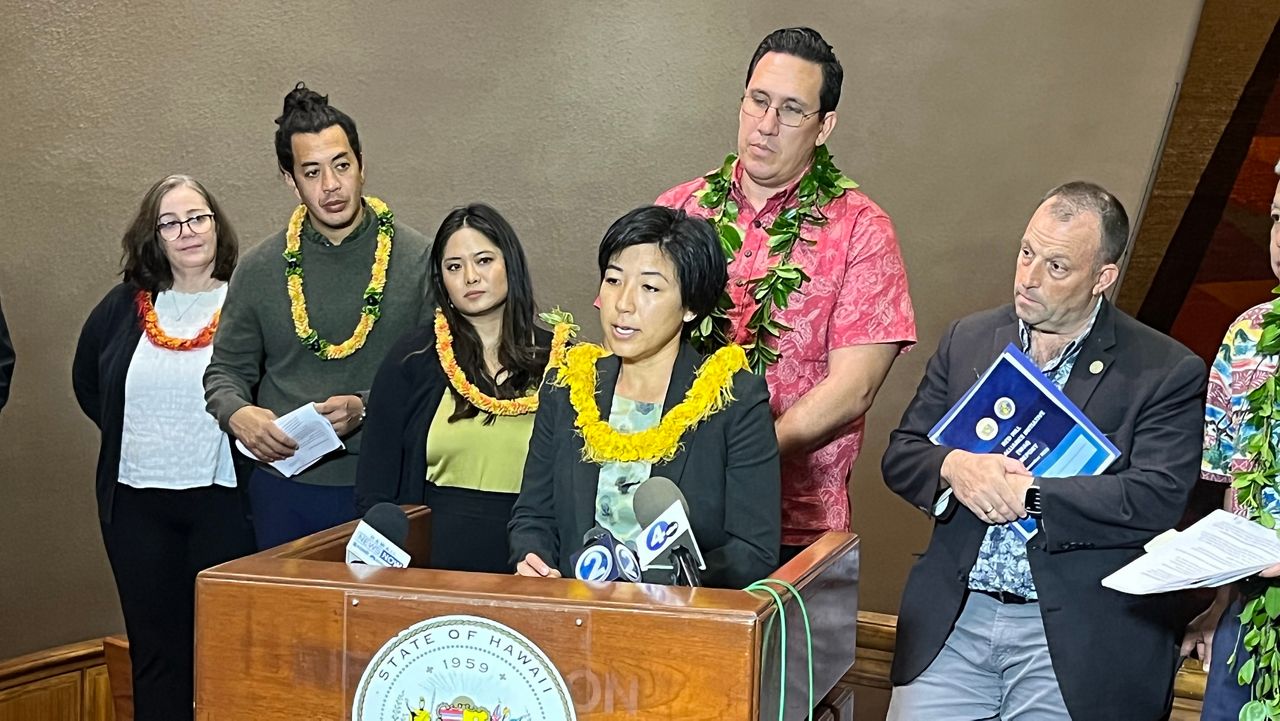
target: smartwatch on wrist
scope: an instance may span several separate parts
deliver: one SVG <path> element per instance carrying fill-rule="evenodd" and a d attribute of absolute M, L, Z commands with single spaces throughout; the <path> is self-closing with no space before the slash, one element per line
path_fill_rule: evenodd
<path fill-rule="evenodd" d="M 361 401 L 361 411 L 359 417 L 359 419 L 362 423 L 367 415 L 369 391 L 365 390 L 366 391 L 358 391 L 353 394 Z"/>
<path fill-rule="evenodd" d="M 1042 514 L 1042 499 L 1041 488 L 1034 483 L 1026 489 L 1024 496 L 1024 507 L 1030 517 L 1039 518 Z"/>

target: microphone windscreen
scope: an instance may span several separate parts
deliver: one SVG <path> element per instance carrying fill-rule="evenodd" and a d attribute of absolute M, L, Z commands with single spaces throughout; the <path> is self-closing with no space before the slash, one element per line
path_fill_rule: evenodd
<path fill-rule="evenodd" d="M 382 502 L 372 506 L 363 518 L 364 522 L 390 541 L 403 550 L 406 544 L 409 528 L 409 522 L 406 514 L 398 505 L 387 502 Z"/>
<path fill-rule="evenodd" d="M 636 489 L 633 499 L 633 508 L 637 521 L 641 528 L 645 528 L 651 524 L 675 502 L 679 501 L 686 515 L 688 515 L 688 505 L 683 495 L 677 486 L 669 479 L 659 476 L 653 476 L 641 483 Z"/>

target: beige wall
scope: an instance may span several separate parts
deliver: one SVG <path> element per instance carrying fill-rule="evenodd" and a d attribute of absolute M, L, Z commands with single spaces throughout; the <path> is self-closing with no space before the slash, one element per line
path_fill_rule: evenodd
<path fill-rule="evenodd" d="M 387 200 L 400 218 L 429 234 L 450 206 L 477 199 L 490 201 L 512 220 L 529 250 L 541 301 L 574 309 L 593 333 L 594 247 L 611 219 L 674 184 L 711 169 L 732 149 L 744 67 L 759 38 L 777 26 L 811 23 L 827 35 L 847 68 L 839 125 L 830 145 L 840 165 L 896 218 L 920 321 L 921 347 L 898 363 L 869 419 L 869 433 L 853 487 L 855 529 L 864 534 L 863 608 L 893 612 L 909 562 L 928 537 L 927 521 L 883 488 L 876 461 L 946 322 L 961 314 L 1003 302 L 1009 297 L 1013 246 L 1039 193 L 1072 176 L 1092 177 L 1114 190 L 1131 209 L 1138 205 L 1199 10 L 1197 0 L 1116 3 L 1100 0 L 927 2 L 683 2 L 611 4 L 558 2 L 318 3 L 283 0 L 253 4 L 2 0 L 0 126 L 0 288 L 19 356 L 12 401 L 0 416 L 0 657 L 118 630 L 121 624 L 94 512 L 92 472 L 98 440 L 71 398 L 69 368 L 79 326 L 114 280 L 120 235 L 143 190 L 161 175 L 182 170 L 205 180 L 249 244 L 282 227 L 294 200 L 276 175 L 271 132 L 284 92 L 302 78 L 357 119 L 365 146 L 369 191 Z"/>

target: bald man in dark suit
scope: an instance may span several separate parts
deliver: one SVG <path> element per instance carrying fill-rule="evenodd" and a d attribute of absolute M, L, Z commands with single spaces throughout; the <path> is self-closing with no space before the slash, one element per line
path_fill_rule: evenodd
<path fill-rule="evenodd" d="M 888 719 L 1062 719 L 1140 721 L 1163 718 L 1171 704 L 1183 619 L 1169 596 L 1129 596 L 1103 587 L 1100 580 L 1141 554 L 1145 543 L 1179 521 L 1198 470 L 1206 365 L 1185 347 L 1114 308 L 1103 295 L 1115 284 L 1128 235 L 1128 220 L 1118 199 L 1094 184 L 1069 182 L 1047 194 L 1031 219 L 1018 248 L 1014 304 L 962 318 L 947 330 L 882 460 L 884 478 L 891 489 L 936 519 L 930 544 L 911 571 L 901 606 L 891 678 L 895 689 Z M 926 435 L 1009 343 L 1017 344 L 1122 452 L 1101 475 L 1038 479 L 1014 458 L 934 445 Z M 1028 509 L 1039 513 L 1039 532 L 1027 542 L 1013 531 L 1011 522 L 1028 515 Z"/>

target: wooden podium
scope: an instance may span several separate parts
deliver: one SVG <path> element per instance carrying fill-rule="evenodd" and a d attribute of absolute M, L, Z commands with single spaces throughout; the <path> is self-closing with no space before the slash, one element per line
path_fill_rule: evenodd
<path fill-rule="evenodd" d="M 420 568 L 390 569 L 343 564 L 344 547 L 355 526 L 355 522 L 206 570 L 197 579 L 196 630 L 196 717 L 201 721 L 295 721 L 299 719 L 351 719 L 354 698 L 366 668 L 388 641 L 426 619 L 456 615 L 483 617 L 515 630 L 542 651 L 566 682 L 578 719 L 776 719 L 778 715 L 781 626 L 772 600 L 765 594 L 733 590 L 680 588 L 645 584 L 605 583 L 440 571 Z M 858 538 L 854 534 L 830 533 L 772 575 L 796 586 L 806 604 L 812 631 L 815 704 L 852 665 L 855 649 L 859 556 Z M 805 719 L 807 696 L 804 631 L 796 601 L 785 593 L 787 614 L 787 719 Z M 410 521 L 408 549 L 415 559 L 427 559 L 430 509 L 406 506 Z M 417 721 L 411 709 L 380 714 L 385 718 Z"/>

